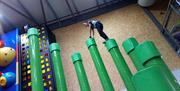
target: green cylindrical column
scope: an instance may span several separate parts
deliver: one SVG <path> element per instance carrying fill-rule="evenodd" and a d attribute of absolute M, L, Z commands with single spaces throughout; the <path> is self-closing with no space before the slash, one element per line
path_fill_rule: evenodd
<path fill-rule="evenodd" d="M 72 60 L 72 61 L 74 65 L 76 72 L 77 78 L 78 76 L 79 83 L 81 90 L 82 91 L 91 91 L 88 81 L 84 68 L 82 63 L 82 59 L 80 53 L 75 53 L 71 56 Z"/>
<path fill-rule="evenodd" d="M 103 88 L 104 90 L 105 91 L 114 91 L 114 89 L 111 81 L 109 77 L 103 62 L 98 50 L 98 49 L 95 42 L 94 38 L 91 38 L 87 39 L 86 43 L 90 53 L 95 66 L 99 77 Z"/>
<path fill-rule="evenodd" d="M 141 63 L 144 67 L 145 68 L 147 68 L 153 66 L 157 66 L 161 67 L 161 70 L 165 73 L 166 73 L 167 80 L 170 80 L 167 82 L 171 83 L 169 84 L 173 89 L 177 89 L 173 91 L 177 91 L 180 90 L 180 84 L 179 86 L 178 82 L 174 76 L 171 71 L 165 63 L 162 58 L 160 53 L 152 41 L 146 41 L 138 45 L 134 51 L 134 54 L 136 54 L 136 58 L 132 59 L 135 61 L 140 61 Z"/>
<path fill-rule="evenodd" d="M 146 41 L 140 44 L 138 44 L 132 41 L 135 41 L 133 40 L 137 41 L 134 38 L 131 38 L 127 39 L 127 40 L 123 42 L 123 46 L 127 54 L 129 54 L 130 57 L 134 63 L 136 63 L 135 65 L 138 70 L 139 71 L 141 72 L 146 69 L 153 66 L 157 66 L 162 72 L 164 72 L 166 79 L 163 80 L 168 80 L 165 82 L 168 82 L 170 87 L 174 88 L 178 90 L 180 89 L 180 87 L 177 81 L 171 72 L 167 65 L 166 65 L 161 57 L 161 55 L 158 50 L 155 46 L 153 42 L 149 41 Z M 154 75 L 153 77 L 155 77 Z M 173 89 L 172 91 L 174 91 Z"/>
<path fill-rule="evenodd" d="M 62 60 L 60 54 L 60 47 L 58 43 L 52 43 L 50 46 L 51 57 L 53 62 L 54 72 L 55 76 L 56 84 L 57 91 L 67 91 L 66 82 L 65 78 L 64 73 L 62 62 Z"/>
<path fill-rule="evenodd" d="M 32 91 L 44 91 L 42 76 L 42 73 L 40 59 L 40 54 L 39 43 L 38 36 L 39 38 L 38 34 L 38 30 L 35 28 L 31 28 L 29 29 L 27 35 L 28 33 L 29 45 L 29 51 L 30 59 L 31 73 L 32 89 Z"/>
<path fill-rule="evenodd" d="M 162 67 L 157 65 L 153 65 L 155 66 L 151 66 L 139 71 L 135 74 L 134 75 L 132 79 L 133 82 L 135 87 L 136 87 L 136 91 L 180 91 L 180 85 L 179 87 L 177 83 L 176 86 L 172 81 L 172 79 L 170 79 L 166 72 L 162 70 Z"/>
<path fill-rule="evenodd" d="M 105 44 L 105 45 L 107 49 L 111 55 L 113 59 L 117 69 L 118 69 L 118 71 L 122 79 L 123 80 L 126 87 L 128 91 L 135 91 L 135 88 L 134 87 L 131 78 L 132 80 L 132 74 L 125 61 L 121 53 L 120 52 L 119 48 L 115 40 L 114 39 L 110 39 L 106 41 Z"/>
<path fill-rule="evenodd" d="M 136 61 L 132 59 L 136 58 L 136 56 L 133 52 L 133 51 L 136 47 L 137 45 L 138 47 L 138 43 L 136 39 L 132 37 L 130 38 L 129 38 L 123 42 L 123 45 L 122 45 L 125 51 L 130 57 L 131 58 L 133 63 L 137 70 L 143 69 L 144 68 L 142 64 L 141 65 L 140 61 Z"/>

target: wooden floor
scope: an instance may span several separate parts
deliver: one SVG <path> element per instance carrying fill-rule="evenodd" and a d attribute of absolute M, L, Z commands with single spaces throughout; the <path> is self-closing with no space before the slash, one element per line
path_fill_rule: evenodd
<path fill-rule="evenodd" d="M 180 69 L 180 59 L 175 53 L 168 43 L 167 42 L 161 35 L 156 27 L 152 22 L 145 14 L 141 8 L 136 5 L 132 5 L 125 7 L 96 17 L 92 19 L 97 19 L 101 21 L 104 25 L 104 30 L 110 38 L 115 38 L 126 61 L 130 68 L 133 73 L 137 72 L 136 71 L 131 61 L 127 55 L 125 53 L 121 45 L 124 40 L 132 36 L 133 36 L 140 42 L 141 42 L 145 40 L 150 40 L 154 42 L 161 53 L 164 60 L 171 70 L 175 70 Z M 92 91 L 103 91 L 102 87 L 95 69 L 94 65 L 87 48 L 85 42 L 88 37 L 89 33 L 89 29 L 85 28 L 82 24 L 82 22 L 69 26 L 52 31 L 56 34 L 57 42 L 60 43 L 62 49 L 61 53 L 63 62 L 64 70 L 68 88 L 69 91 L 80 91 L 79 85 L 73 65 L 71 61 L 71 55 L 72 53 L 77 51 L 81 52 L 83 60 L 83 62 L 88 78 L 90 85 Z M 115 89 L 115 91 L 125 91 L 121 89 L 125 88 L 111 57 L 106 49 L 102 43 L 104 41 L 96 32 L 95 37 L 99 50 L 105 65 Z"/>

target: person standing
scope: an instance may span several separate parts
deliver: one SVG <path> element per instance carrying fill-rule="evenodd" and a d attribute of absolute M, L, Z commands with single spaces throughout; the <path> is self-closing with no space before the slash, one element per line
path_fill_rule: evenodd
<path fill-rule="evenodd" d="M 90 20 L 82 24 L 86 25 L 85 26 L 90 28 L 90 38 L 92 38 L 91 33 L 92 31 L 93 33 L 93 38 L 94 36 L 94 31 L 97 30 L 100 36 L 106 40 L 108 40 L 109 39 L 107 35 L 104 33 L 103 29 L 103 25 L 100 21 L 96 20 Z"/>

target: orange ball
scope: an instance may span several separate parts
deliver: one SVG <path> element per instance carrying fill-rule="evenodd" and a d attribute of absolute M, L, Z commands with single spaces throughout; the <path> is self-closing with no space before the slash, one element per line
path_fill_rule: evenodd
<path fill-rule="evenodd" d="M 4 41 L 0 40 L 0 48 L 4 47 Z"/>

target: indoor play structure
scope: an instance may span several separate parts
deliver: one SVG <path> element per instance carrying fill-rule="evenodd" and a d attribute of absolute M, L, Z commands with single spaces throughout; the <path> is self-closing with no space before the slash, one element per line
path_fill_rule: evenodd
<path fill-rule="evenodd" d="M 5 64 L 3 63 L 5 59 L 1 55 L 0 60 L 0 65 L 1 69 L 0 78 L 0 91 L 12 91 L 16 88 L 16 91 L 67 91 L 67 87 L 63 68 L 61 56 L 61 49 L 59 43 L 53 43 L 49 44 L 48 38 L 46 30 L 34 28 L 30 28 L 25 34 L 18 35 L 18 28 L 14 31 L 1 36 L 1 40 L 0 44 L 2 49 L 0 49 L 0 54 L 7 53 L 7 63 Z M 167 66 L 164 62 L 159 52 L 152 41 L 145 41 L 139 44 L 135 38 L 132 37 L 127 39 L 123 42 L 122 46 L 127 54 L 131 59 L 133 63 L 137 70 L 136 74 L 132 74 L 121 53 L 119 49 L 118 45 L 114 39 L 108 39 L 103 43 L 107 50 L 111 56 L 114 63 L 127 89 L 127 91 L 180 91 L 180 86 L 179 84 Z M 94 38 L 89 38 L 85 41 L 90 54 L 98 75 L 101 84 L 104 91 L 114 91 L 114 87 L 109 76 L 102 59 L 95 40 Z M 83 63 L 83 59 L 81 56 L 80 52 L 74 52 L 71 57 L 79 83 L 81 91 L 91 91 L 91 90 Z M 9 34 L 14 35 L 11 39 L 4 36 Z M 13 45 L 9 45 L 8 43 L 13 43 Z M 16 60 L 14 58 L 16 53 Z"/>
<path fill-rule="evenodd" d="M 47 33 L 47 31 L 41 29 L 31 28 L 33 29 L 29 29 L 28 33 L 21 34 L 19 38 L 20 42 L 19 40 L 20 49 L 19 47 L 20 52 L 19 59 L 22 62 L 18 65 L 20 65 L 20 69 L 21 71 L 19 80 L 20 82 L 20 91 L 54 91 L 55 89 L 55 84 L 54 74 L 52 68 L 52 63 L 50 59 L 49 44 Z M 34 61 L 31 61 L 32 60 Z M 36 61 L 37 60 L 39 61 Z M 39 77 L 36 77 L 37 76 Z"/>
<path fill-rule="evenodd" d="M 19 84 L 17 79 L 18 77 L 18 59 L 17 61 L 18 57 L 18 31 L 20 30 L 16 29 L 15 29 L 10 32 L 6 33 L 2 35 L 0 35 L 0 91 L 9 91 L 18 90 L 18 88 Z"/>

